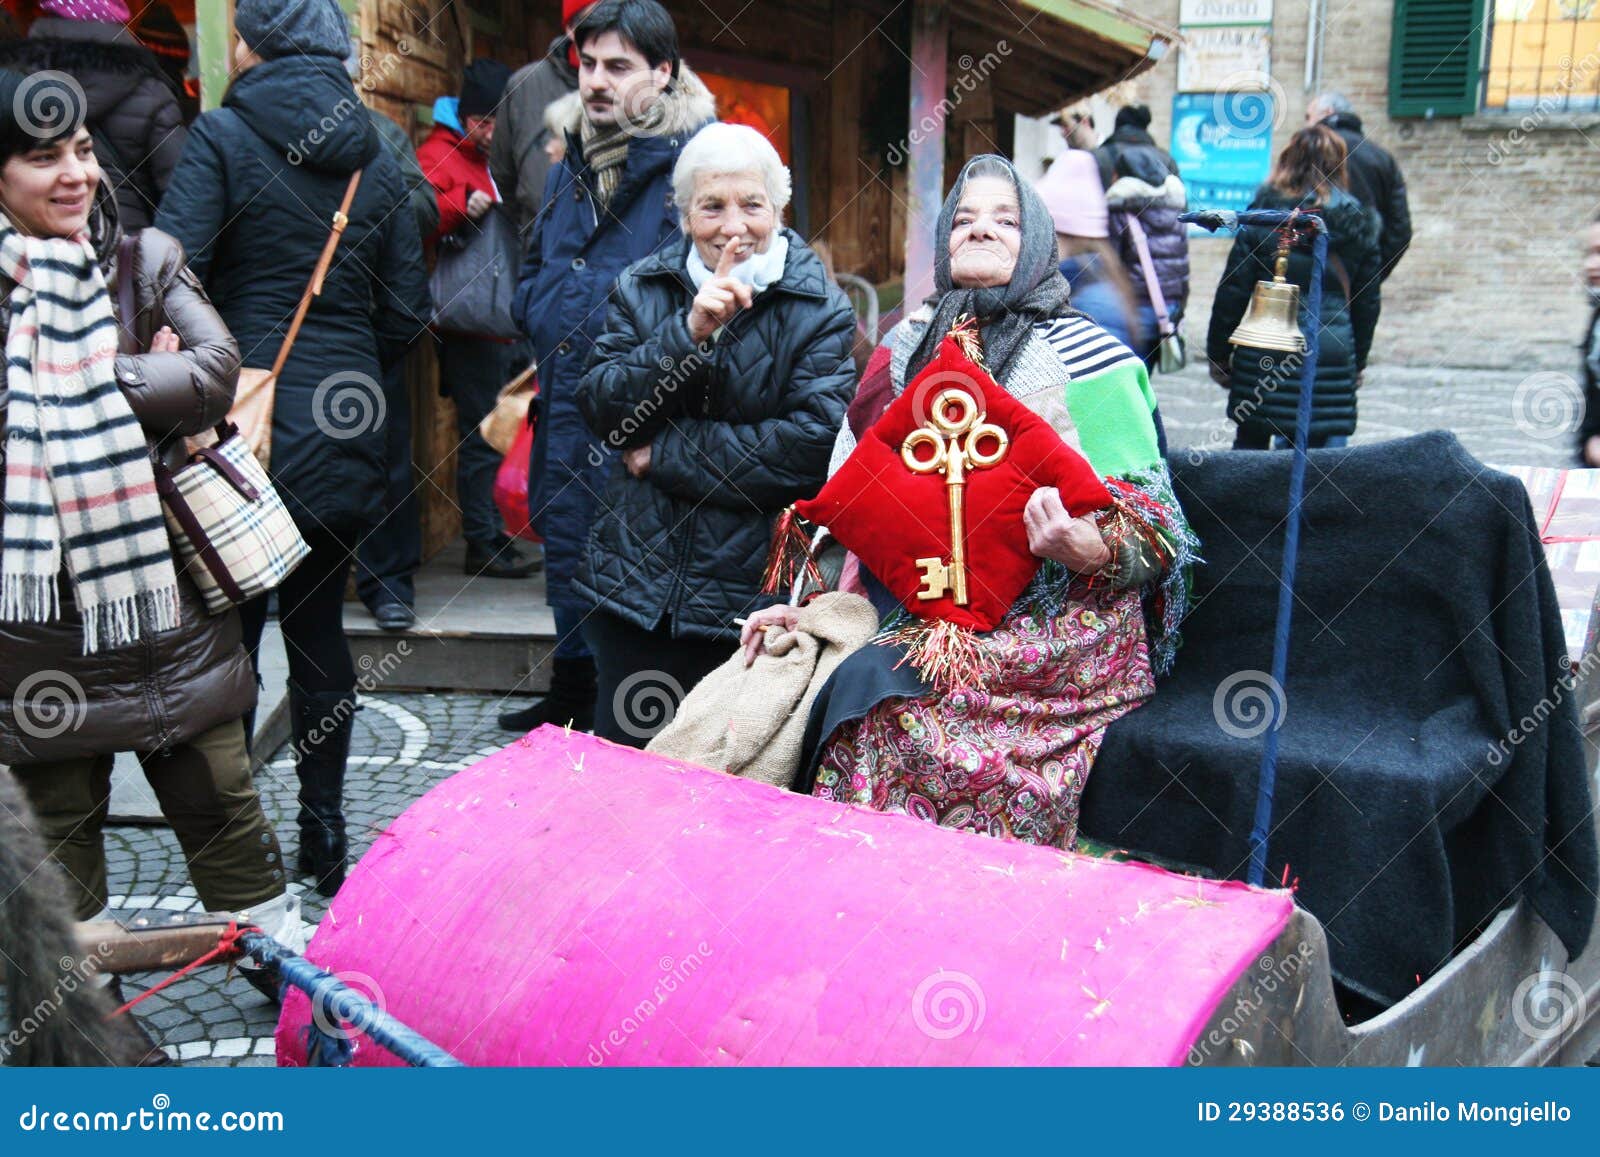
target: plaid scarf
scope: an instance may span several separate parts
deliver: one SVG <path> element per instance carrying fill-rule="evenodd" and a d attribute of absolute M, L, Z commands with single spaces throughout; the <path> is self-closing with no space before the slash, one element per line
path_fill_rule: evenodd
<path fill-rule="evenodd" d="M 619 113 L 618 123 L 611 128 L 603 130 L 595 126 L 586 114 L 580 120 L 580 138 L 584 158 L 592 173 L 595 187 L 593 191 L 601 207 L 607 208 L 621 180 L 628 153 L 630 140 L 634 137 L 655 135 L 665 119 L 667 102 L 671 95 L 670 90 L 662 93 L 636 122 L 625 120 L 626 114 Z"/>
<path fill-rule="evenodd" d="M 5 379 L 9 394 L 3 499 L 5 516 L 0 544 L 0 621 L 46 622 L 62 617 L 57 576 L 64 557 L 82 619 L 84 654 L 135 643 L 144 629 L 171 630 L 178 622 L 177 580 L 145 436 L 114 378 L 117 331 L 105 279 L 86 234 L 63 239 L 26 237 L 0 215 L 0 272 L 16 284 L 10 296 Z"/>

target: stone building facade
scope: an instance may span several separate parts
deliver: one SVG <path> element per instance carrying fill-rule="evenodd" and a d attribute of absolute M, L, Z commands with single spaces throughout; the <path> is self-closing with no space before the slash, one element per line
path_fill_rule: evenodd
<path fill-rule="evenodd" d="M 1485 367 L 1509 370 L 1508 389 L 1534 369 L 1576 373 L 1578 344 L 1588 317 L 1580 274 L 1583 236 L 1600 207 L 1600 112 L 1560 111 L 1553 100 L 1514 112 L 1482 111 L 1466 117 L 1389 117 L 1390 55 L 1395 0 L 1325 0 L 1319 77 L 1312 87 L 1341 91 L 1351 98 L 1371 139 L 1393 152 L 1406 175 L 1415 234 L 1411 249 L 1384 287 L 1383 313 L 1373 353 L 1374 362 L 1424 367 Z M 1275 152 L 1301 124 L 1312 93 L 1306 90 L 1309 0 L 1276 0 L 1270 70 L 1276 103 L 1273 145 Z M 1230 241 L 1203 237 L 1193 242 L 1194 274 L 1188 333 L 1203 336 L 1210 303 Z M 1151 106 L 1157 140 L 1167 142 L 1178 75 L 1177 52 L 1127 87 L 1130 96 Z M 1175 28 L 1180 24 L 1179 0 L 1139 0 L 1139 14 Z M 1580 82 L 1593 94 L 1600 82 L 1595 46 L 1574 48 Z"/>

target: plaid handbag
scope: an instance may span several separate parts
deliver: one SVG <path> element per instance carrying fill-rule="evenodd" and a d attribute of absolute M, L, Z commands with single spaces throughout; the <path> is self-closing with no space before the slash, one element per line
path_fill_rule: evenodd
<path fill-rule="evenodd" d="M 187 463 L 175 473 L 156 459 L 155 478 L 170 535 L 182 565 L 197 584 L 210 614 L 218 614 L 277 587 L 310 551 L 255 455 L 236 427 L 226 421 L 216 426 L 217 443 L 193 451 Z"/>

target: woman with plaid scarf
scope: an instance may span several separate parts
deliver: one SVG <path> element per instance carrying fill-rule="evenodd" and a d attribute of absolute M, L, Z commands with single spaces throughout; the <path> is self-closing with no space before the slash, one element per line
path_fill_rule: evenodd
<path fill-rule="evenodd" d="M 0 757 L 21 783 L 80 921 L 105 916 L 109 891 L 102 838 L 115 753 L 133 750 L 183 850 L 201 901 L 208 910 L 238 913 L 297 948 L 304 944 L 297 899 L 289 895 L 279 847 L 253 784 L 241 720 L 257 694 L 235 614 L 208 616 L 196 586 L 175 563 L 154 481 L 152 453 L 176 467 L 184 461 L 183 435 L 200 433 L 227 414 L 240 365 L 237 346 L 188 270 L 179 243 L 155 229 L 142 230 L 127 247 L 82 118 L 82 93 L 65 74 L 0 72 L 0 330 L 6 357 L 0 400 L 0 495 Z M 121 277 L 134 278 L 135 317 L 119 317 L 116 288 Z"/>

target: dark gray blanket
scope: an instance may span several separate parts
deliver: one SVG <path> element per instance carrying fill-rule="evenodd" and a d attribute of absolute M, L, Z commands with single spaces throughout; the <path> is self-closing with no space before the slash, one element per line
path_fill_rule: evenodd
<path fill-rule="evenodd" d="M 1518 481 L 1480 465 L 1449 434 L 1435 433 L 1368 447 L 1311 453 L 1269 858 L 1271 880 L 1299 877 L 1298 902 L 1323 922 L 1336 978 L 1383 1006 L 1400 1000 L 1461 949 L 1496 912 L 1524 895 L 1574 955 L 1584 946 L 1594 916 L 1597 864 L 1591 797 L 1554 590 L 1526 493 Z M 1264 735 L 1250 715 L 1250 688 L 1265 689 L 1270 666 L 1291 457 L 1288 453 L 1221 453 L 1191 464 L 1181 452 L 1170 459 L 1178 496 L 1201 541 L 1204 558 L 1176 669 L 1152 700 L 1111 727 L 1087 788 L 1081 831 L 1102 841 L 1203 867 L 1219 877 L 1244 877 Z"/>

